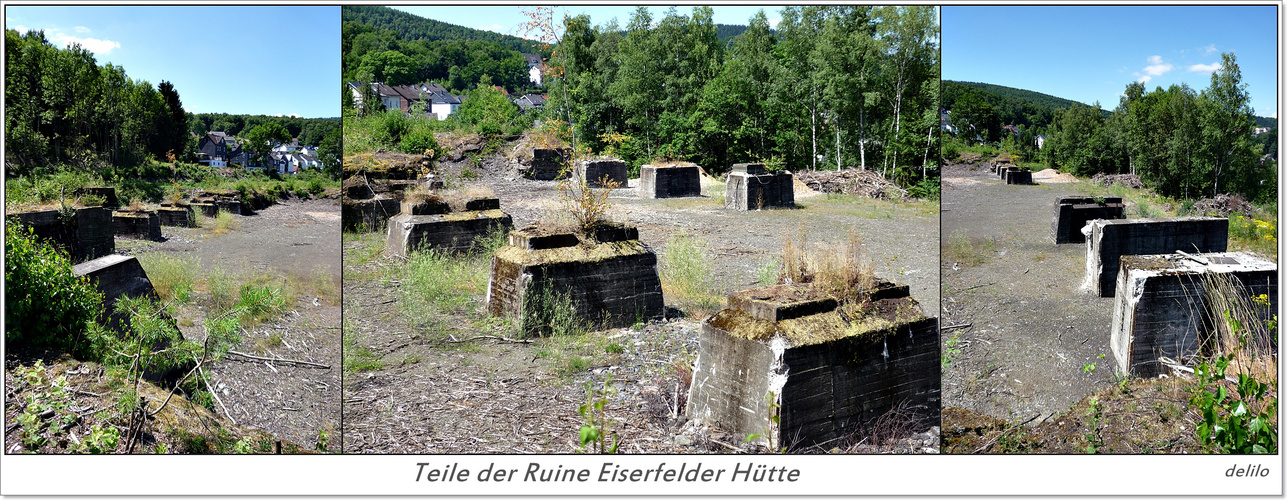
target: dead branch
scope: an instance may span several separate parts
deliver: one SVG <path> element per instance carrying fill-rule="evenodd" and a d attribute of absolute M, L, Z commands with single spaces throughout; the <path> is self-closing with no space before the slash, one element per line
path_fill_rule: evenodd
<path fill-rule="evenodd" d="M 256 356 L 236 351 L 230 350 L 226 353 L 258 361 L 288 363 L 299 365 L 315 367 L 325 369 L 330 369 L 329 365 L 299 360 L 279 358 L 271 358 Z"/>
<path fill-rule="evenodd" d="M 443 340 L 442 343 L 461 343 L 484 339 L 489 339 L 496 340 L 507 343 L 517 343 L 528 344 L 533 343 L 533 339 L 514 339 L 506 337 L 494 335 L 482 335 L 460 340 Z"/>
<path fill-rule="evenodd" d="M 956 329 L 967 328 L 971 327 L 973 323 L 963 323 L 961 324 L 949 325 L 940 327 L 940 331 L 947 331 Z"/>

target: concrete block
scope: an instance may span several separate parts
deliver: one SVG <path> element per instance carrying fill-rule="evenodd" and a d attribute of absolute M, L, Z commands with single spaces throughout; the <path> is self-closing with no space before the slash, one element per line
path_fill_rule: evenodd
<path fill-rule="evenodd" d="M 160 218 L 156 212 L 134 212 L 118 211 L 112 213 L 112 228 L 114 235 L 134 239 L 142 239 L 154 241 L 162 241 Z"/>
<path fill-rule="evenodd" d="M 1277 312 L 1278 277 L 1276 263 L 1245 253 L 1201 253 L 1196 260 L 1176 254 L 1162 255 L 1130 255 L 1122 257 L 1114 306 L 1110 344 L 1116 361 L 1116 372 L 1120 375 L 1151 377 L 1168 371 L 1157 360 L 1163 356 L 1182 362 L 1208 348 L 1204 343 L 1211 339 L 1218 323 L 1225 320 L 1215 312 L 1225 306 L 1215 306 L 1204 281 L 1210 280 L 1213 275 L 1226 275 L 1234 285 L 1234 290 L 1244 299 L 1263 294 L 1269 296 L 1270 306 L 1256 309 L 1262 320 L 1267 320 Z"/>
<path fill-rule="evenodd" d="M 513 226 L 511 216 L 498 209 L 478 211 L 467 211 L 442 214 L 422 215 L 400 214 L 389 219 L 385 250 L 386 254 L 407 257 L 413 252 L 434 249 L 449 252 L 465 252 L 471 248 L 476 238 L 482 236 L 495 229 L 510 230 Z"/>
<path fill-rule="evenodd" d="M 1081 289 L 1101 297 L 1113 297 L 1115 292 L 1121 257 L 1125 255 L 1148 255 L 1173 253 L 1178 250 L 1193 253 L 1213 253 L 1226 251 L 1228 238 L 1228 219 L 1212 217 L 1181 217 L 1179 218 L 1092 220 L 1083 229 L 1083 234 L 1087 236 L 1086 244 L 1087 252 L 1085 280 Z"/>
<path fill-rule="evenodd" d="M 732 172 L 738 172 L 750 174 L 762 174 L 766 172 L 765 164 L 760 163 L 735 163 L 732 168 Z"/>
<path fill-rule="evenodd" d="M 160 300 L 145 271 L 135 257 L 116 254 L 112 254 L 73 266 L 74 275 L 85 278 L 103 294 L 102 310 L 100 319 L 113 331 L 123 335 L 127 332 L 128 316 L 114 311 L 115 303 L 122 297 L 145 297 L 155 300 Z M 178 365 L 162 371 L 148 371 L 143 374 L 144 378 L 156 382 L 162 382 L 171 386 L 194 366 L 196 361 L 184 361 Z M 159 319 L 169 323 L 174 332 L 180 331 L 174 318 L 163 312 Z M 169 339 L 163 339 L 151 346 L 154 352 L 170 347 L 171 343 Z"/>
<path fill-rule="evenodd" d="M 755 210 L 776 207 L 795 207 L 793 175 L 787 172 L 758 174 L 751 174 L 733 171 L 729 173 L 726 185 L 726 208 L 736 210 Z"/>
<path fill-rule="evenodd" d="M 346 198 L 342 200 L 341 207 L 342 225 L 345 230 L 369 232 L 380 230 L 390 218 L 397 215 L 401 212 L 400 201 L 387 195 L 378 195 L 369 199 L 359 200 Z"/>
<path fill-rule="evenodd" d="M 1028 170 L 1024 170 L 1012 167 L 1012 168 L 1008 170 L 1005 179 L 1007 184 L 1020 185 L 1029 185 L 1033 184 L 1032 179 L 1032 173 Z"/>
<path fill-rule="evenodd" d="M 109 209 L 101 207 L 76 208 L 71 216 L 64 215 L 60 210 L 46 210 L 11 213 L 7 216 L 15 218 L 24 225 L 33 227 L 37 237 L 44 241 L 50 242 L 66 251 L 73 262 L 81 262 L 113 253 L 115 249 L 112 224 L 112 213 Z"/>
<path fill-rule="evenodd" d="M 74 196 L 79 197 L 86 195 L 93 195 L 103 198 L 104 200 L 101 206 L 106 207 L 119 207 L 120 205 L 114 187 L 86 187 L 75 190 Z"/>
<path fill-rule="evenodd" d="M 571 159 L 571 149 L 567 148 L 533 148 L 531 165 L 524 174 L 531 179 L 542 180 L 559 180 L 568 178 L 572 170 L 568 164 Z"/>
<path fill-rule="evenodd" d="M 660 281 L 657 273 L 655 253 L 637 239 L 637 230 L 604 231 L 604 239 L 635 237 L 614 241 L 597 241 L 575 234 L 554 233 L 535 226 L 511 232 L 511 244 L 498 249 L 494 254 L 486 302 L 490 314 L 518 319 L 526 336 L 549 334 L 551 303 L 563 302 L 581 320 L 597 328 L 616 328 L 664 316 L 664 310 Z M 568 246 L 569 236 L 579 241 Z"/>
<path fill-rule="evenodd" d="M 695 197 L 701 195 L 700 177 L 697 165 L 689 164 L 677 165 L 643 165 L 640 170 L 639 191 L 639 197 L 649 199 L 683 197 Z"/>
<path fill-rule="evenodd" d="M 191 208 L 187 206 L 162 206 L 157 209 L 156 213 L 158 217 L 160 225 L 165 226 L 191 227 L 193 219 Z"/>
<path fill-rule="evenodd" d="M 603 181 L 615 183 L 616 187 L 626 187 L 628 182 L 628 170 L 625 162 L 618 159 L 600 159 L 596 160 L 584 160 L 576 163 L 575 178 L 584 180 L 591 187 L 602 187 L 606 185 Z"/>
<path fill-rule="evenodd" d="M 1055 244 L 1074 243 L 1085 243 L 1085 236 L 1080 232 L 1088 221 L 1096 219 L 1124 219 L 1124 205 L 1120 197 L 1065 196 L 1056 198 L 1054 205 L 1054 211 L 1051 228 L 1051 237 Z"/>
<path fill-rule="evenodd" d="M 917 414 L 925 429 L 939 421 L 941 384 L 937 318 L 926 318 L 905 287 L 883 281 L 866 299 L 838 303 L 836 299 L 813 291 L 811 284 L 777 285 L 730 294 L 729 307 L 704 322 L 686 413 L 690 418 L 735 434 L 735 438 L 771 431 L 773 441 L 789 447 L 826 443 L 854 432 L 902 404 Z M 769 425 L 774 404 L 780 416 L 780 425 Z"/>

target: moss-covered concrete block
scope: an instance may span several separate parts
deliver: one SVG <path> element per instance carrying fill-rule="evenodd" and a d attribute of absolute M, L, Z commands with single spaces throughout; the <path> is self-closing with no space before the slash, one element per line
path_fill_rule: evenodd
<path fill-rule="evenodd" d="M 118 211 L 112 213 L 112 227 L 114 235 L 127 238 L 157 241 L 162 241 L 161 225 L 159 216 L 156 212 L 142 211 L 138 212 Z"/>
<path fill-rule="evenodd" d="M 513 227 L 512 218 L 499 209 L 488 210 L 466 211 L 427 215 L 400 214 L 389 219 L 385 250 L 386 254 L 407 257 L 413 252 L 433 249 L 454 253 L 468 251 L 473 245 L 476 239 L 496 230 L 508 231 Z"/>
<path fill-rule="evenodd" d="M 1276 263 L 1245 253 L 1208 253 L 1191 257 L 1178 254 L 1160 255 L 1122 255 L 1113 313 L 1110 345 L 1114 355 L 1117 374 L 1151 378 L 1167 371 L 1158 358 L 1164 356 L 1181 363 L 1202 352 L 1224 321 L 1223 312 L 1230 304 L 1239 303 L 1252 308 L 1260 321 L 1268 321 L 1277 312 L 1278 276 Z M 1256 306 L 1250 298 L 1266 295 L 1269 304 Z M 1276 342 L 1259 347 L 1276 353 Z M 1216 297 L 1211 293 L 1217 290 L 1231 296 Z"/>
<path fill-rule="evenodd" d="M 758 434 L 782 446 L 806 446 L 838 439 L 898 407 L 913 413 L 912 427 L 927 427 L 938 422 L 941 385 L 937 318 L 926 318 L 906 286 L 879 281 L 862 299 L 841 301 L 815 289 L 812 284 L 776 285 L 730 294 L 729 306 L 704 322 L 687 406 L 688 417 L 741 436 Z"/>
<path fill-rule="evenodd" d="M 7 216 L 18 220 L 21 224 L 32 227 L 37 237 L 44 241 L 51 242 L 66 251 L 73 262 L 80 262 L 111 254 L 115 252 L 115 241 L 113 236 L 112 211 L 104 207 L 73 208 L 67 211 L 57 210 L 44 210 L 17 212 L 9 212 Z"/>
<path fill-rule="evenodd" d="M 593 236 L 544 230 L 533 226 L 511 232 L 510 243 L 494 252 L 486 302 L 488 311 L 495 315 L 519 319 L 524 335 L 545 335 L 551 330 L 550 321 L 560 317 L 585 322 L 593 328 L 614 328 L 663 317 L 664 307 L 655 253 L 637 239 L 637 229 L 624 227 L 606 228 Z"/>

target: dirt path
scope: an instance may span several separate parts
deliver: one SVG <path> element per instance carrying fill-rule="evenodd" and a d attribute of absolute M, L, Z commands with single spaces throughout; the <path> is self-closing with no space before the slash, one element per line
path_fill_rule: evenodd
<path fill-rule="evenodd" d="M 575 437 L 582 422 L 576 407 L 585 403 L 587 383 L 595 387 L 609 374 L 616 392 L 609 400 L 607 412 L 623 444 L 622 453 L 722 453 L 751 450 L 736 437 L 692 425 L 683 415 L 687 387 L 682 372 L 695 357 L 700 322 L 682 317 L 590 334 L 600 341 L 620 349 L 592 356 L 592 366 L 569 374 L 558 375 L 556 361 L 545 353 L 559 346 L 546 338 L 528 344 L 487 339 L 469 342 L 429 341 L 441 337 L 462 339 L 494 332 L 473 331 L 466 314 L 411 320 L 401 312 L 400 277 L 405 263 L 379 258 L 360 264 L 346 257 L 344 286 L 346 335 L 351 334 L 384 366 L 346 375 L 345 403 L 346 453 L 567 453 L 576 451 Z M 755 285 L 757 265 L 779 255 L 787 235 L 807 234 L 810 241 L 841 241 L 850 227 L 858 230 L 877 275 L 910 284 L 914 296 L 931 316 L 938 308 L 938 207 L 922 203 L 894 204 L 850 197 L 829 199 L 822 195 L 798 200 L 803 209 L 737 213 L 725 210 L 709 197 L 671 200 L 642 200 L 631 187 L 612 192 L 610 218 L 639 226 L 641 240 L 662 255 L 672 234 L 684 227 L 704 243 L 713 259 L 713 281 L 722 294 Z M 492 188 L 518 228 L 534 222 L 546 212 L 559 210 L 556 183 L 522 179 L 497 161 L 484 161 L 481 183 Z M 379 235 L 345 241 L 346 251 L 364 252 L 381 245 Z M 925 437 L 910 446 L 922 451 L 931 438 Z M 480 308 L 485 297 L 479 291 L 471 303 Z"/>
<path fill-rule="evenodd" d="M 235 216 L 236 228 L 224 234 L 213 234 L 208 228 L 163 228 L 164 243 L 118 239 L 118 253 L 159 252 L 194 258 L 199 262 L 198 280 L 217 268 L 240 277 L 263 276 L 286 284 L 297 297 L 286 315 L 273 323 L 257 325 L 244 333 L 244 341 L 233 350 L 262 357 L 306 361 L 330 366 L 325 368 L 282 362 L 268 362 L 231 355 L 209 367 L 210 381 L 228 413 L 237 423 L 252 425 L 306 448 L 313 448 L 322 432 L 326 433 L 330 450 L 340 448 L 341 347 L 340 330 L 340 209 L 335 199 L 288 200 L 247 216 Z M 202 338 L 203 309 L 197 304 L 191 304 L 180 310 L 181 329 L 188 338 Z"/>
<path fill-rule="evenodd" d="M 943 302 L 942 325 L 972 324 L 967 328 L 943 331 L 944 352 L 952 360 L 944 369 L 943 407 L 963 407 L 1010 421 L 1039 422 L 1064 411 L 1090 393 L 1108 385 L 1112 372 L 1109 338 L 1113 299 L 1094 297 L 1078 290 L 1084 274 L 1085 248 L 1083 244 L 1054 245 L 1049 236 L 1052 206 L 1056 196 L 1077 194 L 1077 183 L 1049 183 L 1032 186 L 1006 185 L 988 170 L 950 164 L 944 169 L 942 229 L 943 245 Z"/>

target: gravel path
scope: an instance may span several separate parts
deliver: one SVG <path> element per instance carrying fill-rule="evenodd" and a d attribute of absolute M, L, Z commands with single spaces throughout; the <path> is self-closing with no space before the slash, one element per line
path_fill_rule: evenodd
<path fill-rule="evenodd" d="M 1078 194 L 1076 183 L 1051 183 L 1027 186 L 1005 184 L 987 169 L 951 164 L 944 169 L 942 230 L 943 326 L 970 324 L 968 328 L 946 330 L 941 334 L 945 356 L 952 359 L 944 370 L 943 407 L 963 407 L 1010 421 L 1042 421 L 1064 411 L 1090 393 L 1109 385 L 1112 372 L 1109 338 L 1113 298 L 1099 298 L 1079 291 L 1084 274 L 1085 246 L 1081 244 L 1054 245 L 1049 236 L 1052 205 L 1057 196 Z"/>

